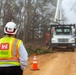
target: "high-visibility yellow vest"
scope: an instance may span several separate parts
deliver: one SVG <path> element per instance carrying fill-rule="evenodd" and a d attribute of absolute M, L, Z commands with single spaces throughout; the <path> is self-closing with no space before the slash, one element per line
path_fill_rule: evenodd
<path fill-rule="evenodd" d="M 20 66 L 19 56 L 18 51 L 19 46 L 20 48 L 20 44 L 22 41 L 18 39 L 11 37 L 6 36 L 0 39 L 0 65 L 7 64 L 18 66 Z"/>

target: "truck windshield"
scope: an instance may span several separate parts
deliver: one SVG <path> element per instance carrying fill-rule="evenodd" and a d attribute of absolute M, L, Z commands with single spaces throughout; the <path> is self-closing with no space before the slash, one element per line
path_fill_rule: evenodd
<path fill-rule="evenodd" d="M 72 28 L 55 28 L 55 34 L 58 35 L 71 35 L 72 34 L 71 29 Z"/>

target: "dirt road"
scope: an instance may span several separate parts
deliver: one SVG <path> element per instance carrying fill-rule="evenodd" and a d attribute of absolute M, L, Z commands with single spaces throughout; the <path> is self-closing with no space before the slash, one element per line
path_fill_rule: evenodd
<path fill-rule="evenodd" d="M 27 70 L 25 70 L 23 75 L 76 75 L 76 52 L 55 52 L 57 53 L 47 54 L 41 55 L 37 55 L 37 57 L 38 65 L 40 70 L 36 71 L 33 71 L 32 72 L 31 67 L 33 60 L 33 56 L 29 57 L 28 65 L 26 69 Z"/>

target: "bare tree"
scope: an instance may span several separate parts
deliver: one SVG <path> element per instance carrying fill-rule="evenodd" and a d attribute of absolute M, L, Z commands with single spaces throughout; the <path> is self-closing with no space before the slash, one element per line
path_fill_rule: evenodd
<path fill-rule="evenodd" d="M 5 24 L 9 21 L 13 21 L 17 24 L 18 28 L 18 30 L 17 37 L 23 39 L 24 42 L 26 42 L 30 39 L 36 39 L 37 35 L 39 38 L 40 33 L 43 38 L 46 36 L 44 36 L 47 31 L 49 26 L 47 25 L 49 25 L 51 20 L 49 20 L 53 18 L 53 17 L 55 9 L 53 8 L 54 10 L 48 9 L 48 6 L 47 5 L 52 2 L 52 5 L 55 0 L 54 1 L 50 0 L 1 0 L 0 5 L 0 15 L 4 16 L 3 17 L 2 19 L 3 23 L 3 28 Z M 51 5 L 50 8 L 52 8 Z M 47 11 L 50 10 L 52 11 Z"/>

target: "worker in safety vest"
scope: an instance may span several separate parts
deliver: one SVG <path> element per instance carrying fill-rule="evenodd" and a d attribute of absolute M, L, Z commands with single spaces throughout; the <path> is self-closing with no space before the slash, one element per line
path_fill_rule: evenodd
<path fill-rule="evenodd" d="M 4 37 L 0 39 L 0 75 L 23 75 L 23 71 L 26 67 L 28 59 L 28 54 L 21 40 L 15 38 L 15 36 L 17 32 L 17 28 L 15 23 L 13 22 L 9 22 L 5 25 L 4 30 L 5 37 L 4 35 Z"/>
<path fill-rule="evenodd" d="M 46 44 L 47 46 L 50 42 L 51 37 L 49 33 L 46 33 L 46 42 L 45 40 Z"/>

